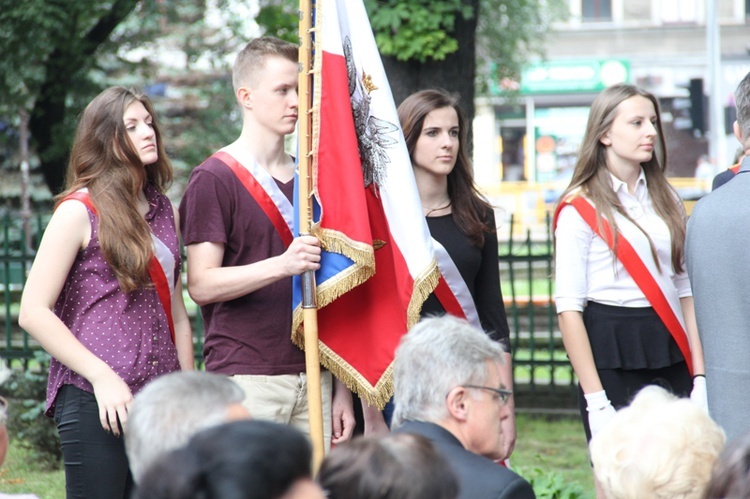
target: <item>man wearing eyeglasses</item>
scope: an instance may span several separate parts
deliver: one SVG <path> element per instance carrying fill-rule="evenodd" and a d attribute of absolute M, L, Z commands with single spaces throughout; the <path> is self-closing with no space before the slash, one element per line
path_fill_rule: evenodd
<path fill-rule="evenodd" d="M 503 350 L 500 345 L 464 321 L 450 316 L 423 319 L 405 335 L 396 351 L 394 366 L 395 408 L 392 425 L 396 432 L 419 434 L 428 438 L 448 461 L 459 479 L 460 491 L 459 499 L 479 498 L 518 499 L 535 498 L 531 484 L 514 472 L 493 461 L 502 458 L 503 441 L 502 422 L 511 415 L 507 403 L 513 392 L 501 382 Z"/>

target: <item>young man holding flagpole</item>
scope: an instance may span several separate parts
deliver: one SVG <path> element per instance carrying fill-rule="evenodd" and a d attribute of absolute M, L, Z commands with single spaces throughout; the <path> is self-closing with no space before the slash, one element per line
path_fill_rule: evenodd
<path fill-rule="evenodd" d="M 183 234 L 188 256 L 188 289 L 192 298 L 200 305 L 205 327 L 204 353 L 207 370 L 225 374 L 242 386 L 246 394 L 245 402 L 253 417 L 289 424 L 309 434 L 304 353 L 291 342 L 291 277 L 320 267 L 320 242 L 313 236 L 292 237 L 294 159 L 284 151 L 284 138 L 294 131 L 298 116 L 298 46 L 272 37 L 261 37 L 250 42 L 237 56 L 233 72 L 233 87 L 244 121 L 239 138 L 210 157 L 193 171 L 180 207 Z M 350 392 L 341 384 L 331 405 L 332 379 L 330 372 L 322 372 L 325 444 L 331 444 L 332 413 L 336 419 L 333 443 L 343 442 L 351 436 L 353 421 Z"/>

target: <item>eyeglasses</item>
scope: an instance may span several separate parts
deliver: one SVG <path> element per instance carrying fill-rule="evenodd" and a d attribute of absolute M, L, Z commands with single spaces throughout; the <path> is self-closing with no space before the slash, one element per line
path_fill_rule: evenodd
<path fill-rule="evenodd" d="M 510 398 L 513 394 L 513 391 L 505 389 L 501 389 L 492 387 L 476 385 L 462 385 L 466 388 L 469 388 L 485 390 L 489 391 L 495 394 L 503 404 L 507 404 Z"/>

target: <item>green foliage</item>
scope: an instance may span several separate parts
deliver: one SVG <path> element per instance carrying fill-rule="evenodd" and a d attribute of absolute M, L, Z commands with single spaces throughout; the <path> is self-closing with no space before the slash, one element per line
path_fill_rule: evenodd
<path fill-rule="evenodd" d="M 197 66 L 223 70 L 226 66 L 226 55 L 235 51 L 246 43 L 248 26 L 253 24 L 246 13 L 236 11 L 238 0 L 184 0 L 177 2 L 163 2 L 141 1 L 131 15 L 123 20 L 102 47 L 102 56 L 108 61 L 108 65 L 102 68 L 108 77 L 130 78 L 140 82 L 151 80 L 178 72 L 186 73 L 195 70 Z M 166 54 L 170 55 L 169 59 L 158 59 Z M 212 3 L 216 9 L 210 10 Z"/>
<path fill-rule="evenodd" d="M 478 14 L 463 0 L 364 0 L 381 54 L 393 56 L 402 61 L 415 60 L 420 62 L 445 60 L 446 55 L 457 51 L 458 46 L 454 37 L 455 22 L 458 15 L 468 20 Z M 510 77 L 517 78 L 522 64 L 531 56 L 541 54 L 544 35 L 552 22 L 566 18 L 567 7 L 564 0 L 480 0 L 479 5 L 477 37 L 477 56 L 487 72 L 490 63 L 495 63 L 498 78 Z"/>
<path fill-rule="evenodd" d="M 413 60 L 424 62 L 430 60 L 443 61 L 447 55 L 457 51 L 458 43 L 451 35 L 455 27 L 456 16 L 462 16 L 468 19 L 474 16 L 473 8 L 462 4 L 462 0 L 444 0 L 440 1 L 428 0 L 364 0 L 366 5 L 379 49 L 383 55 L 395 56 L 400 61 Z"/>
<path fill-rule="evenodd" d="M 39 350 L 35 356 L 34 363 L 44 367 L 37 370 L 28 369 L 24 372 L 14 371 L 9 380 L 2 385 L 3 395 L 9 400 L 9 417 L 8 428 L 9 434 L 16 444 L 25 447 L 38 465 L 40 469 L 56 469 L 60 467 L 62 457 L 59 439 L 53 419 L 44 416 L 49 359 L 49 355 Z"/>
<path fill-rule="evenodd" d="M 94 95 L 107 86 L 118 84 L 143 88 L 155 83 L 167 83 L 170 94 L 154 104 L 166 126 L 165 141 L 178 169 L 192 168 L 213 150 L 236 137 L 239 122 L 227 77 L 231 72 L 231 56 L 259 31 L 297 42 L 297 0 L 264 0 L 258 13 L 243 0 L 184 0 L 179 2 L 132 0 L 0 0 L 0 122 L 10 123 L 11 134 L 0 130 L 0 159 L 7 167 L 18 140 L 11 130 L 18 125 L 18 106 L 26 107 L 32 117 L 32 167 L 39 166 L 53 183 L 51 172 L 60 172 L 66 161 L 77 116 Z M 518 75 L 522 63 L 538 51 L 539 41 L 552 20 L 558 17 L 565 0 L 479 0 L 479 12 L 475 11 L 476 0 L 364 0 L 382 54 L 416 62 L 440 61 L 459 49 L 455 30 L 458 19 L 478 19 L 477 54 L 481 69 L 480 90 L 490 78 Z"/>
<path fill-rule="evenodd" d="M 41 2 L 18 2 L 14 0 L 0 0 L 0 55 L 0 110 L 20 106 L 28 106 L 32 97 L 45 77 L 44 62 L 52 51 L 56 41 L 62 37 L 66 23 L 67 3 L 59 1 Z"/>
<path fill-rule="evenodd" d="M 36 135 L 32 144 L 32 167 L 54 165 L 55 171 L 64 167 L 69 152 L 76 120 L 85 105 L 105 87 L 118 84 L 144 89 L 155 83 L 167 84 L 171 95 L 164 98 L 152 97 L 164 127 L 166 144 L 178 167 L 195 166 L 211 152 L 236 137 L 237 131 L 232 88 L 227 80 L 232 70 L 228 56 L 245 44 L 255 26 L 246 2 L 239 0 L 186 0 L 179 2 L 161 2 L 130 0 L 29 0 L 20 3 L 12 0 L 0 0 L 0 90 L 0 122 L 10 123 L 11 128 L 0 136 L 0 156 L 0 161 L 8 161 L 17 147 L 18 106 L 23 105 L 36 116 L 45 116 L 52 129 L 49 139 L 43 141 Z M 50 112 L 50 100 L 42 95 L 43 88 L 64 103 L 64 112 Z M 209 16 L 209 5 L 214 7 Z"/>
<path fill-rule="evenodd" d="M 63 469 L 49 470 L 40 469 L 34 458 L 26 448 L 16 445 L 12 440 L 5 461 L 0 469 L 0 490 L 11 497 L 16 498 L 15 494 L 26 494 L 22 497 L 31 497 L 27 494 L 33 494 L 40 499 L 66 499 L 65 484 L 65 474 Z"/>
<path fill-rule="evenodd" d="M 170 103 L 159 99 L 155 99 L 155 106 L 164 125 L 165 134 L 164 139 L 176 173 L 175 182 L 180 192 L 191 171 L 219 148 L 234 141 L 239 134 L 242 126 L 240 113 L 234 96 L 229 69 L 227 69 L 226 74 L 212 78 L 198 88 L 193 89 L 193 98 L 201 105 L 184 109 L 180 115 L 172 116 L 164 108 Z M 173 197 L 174 202 L 179 201 Z"/>
<path fill-rule="evenodd" d="M 139 1 L 135 0 L 78 0 L 71 2 L 64 0 L 29 0 L 22 2 L 11 0 L 0 0 L 0 53 L 4 55 L 0 59 L 0 116 L 20 105 L 31 108 L 41 87 L 52 78 L 60 75 L 50 75 L 48 64 L 58 62 L 62 57 L 70 65 L 66 68 L 69 74 L 87 73 L 89 69 L 95 66 L 95 53 L 98 46 L 94 40 L 100 32 L 106 32 L 107 24 L 117 22 L 117 15 L 131 11 Z"/>
<path fill-rule="evenodd" d="M 511 464 L 514 470 L 531 482 L 539 498 L 565 497 L 564 493 L 579 494 L 570 496 L 582 499 L 594 499 L 594 484 L 586 440 L 574 400 L 568 405 L 561 403 L 559 398 L 537 399 L 532 405 L 560 410 L 566 408 L 571 409 L 571 417 L 534 415 L 519 412 L 518 405 L 523 403 L 521 398 L 517 399 L 516 425 L 518 434 L 516 447 L 511 458 Z M 535 397 L 540 396 L 537 391 Z"/>
<path fill-rule="evenodd" d="M 135 8 L 139 0 L 79 0 L 72 2 L 61 0 L 27 0 L 23 2 L 0 0 L 0 80 L 0 121 L 10 123 L 12 128 L 19 127 L 19 108 L 24 108 L 30 117 L 29 126 L 32 141 L 31 160 L 32 167 L 41 166 L 52 190 L 60 187 L 70 143 L 74 118 L 82 108 L 75 108 L 73 113 L 66 112 L 79 100 L 75 96 L 86 95 L 88 99 L 100 89 L 88 75 L 98 62 L 98 50 L 117 24 Z M 17 137 L 7 137 L 6 147 L 16 146 Z"/>
<path fill-rule="evenodd" d="M 268 4 L 261 7 L 256 17 L 256 22 L 264 29 L 264 33 L 294 43 L 299 43 L 298 16 L 298 10 L 299 2 L 288 1 Z"/>
<path fill-rule="evenodd" d="M 481 0 L 477 31 L 478 83 L 480 93 L 486 91 L 489 77 L 499 82 L 506 78 L 518 81 L 522 66 L 531 59 L 544 55 L 543 44 L 546 34 L 552 23 L 565 19 L 568 14 L 567 2 L 563 0 Z"/>
<path fill-rule="evenodd" d="M 121 24 L 113 35 L 111 42 L 121 48 L 110 51 L 101 77 L 109 84 L 122 84 L 143 89 L 157 83 L 164 86 L 167 95 L 151 95 L 163 133 L 163 139 L 175 169 L 176 203 L 191 170 L 217 149 L 236 139 L 241 125 L 241 118 L 238 113 L 231 82 L 231 59 L 226 56 L 239 50 L 249 40 L 248 25 L 252 23 L 240 2 L 233 0 L 218 0 L 213 15 L 219 15 L 221 19 L 207 20 L 208 0 L 191 0 L 184 2 L 145 3 Z M 179 58 L 180 64 L 165 63 L 156 58 L 168 46 Z"/>
<path fill-rule="evenodd" d="M 544 470 L 536 466 L 530 473 L 521 469 L 520 474 L 526 478 L 531 484 L 538 499 L 581 499 L 584 494 L 583 490 L 578 484 L 568 481 L 560 474 L 554 471 Z"/>

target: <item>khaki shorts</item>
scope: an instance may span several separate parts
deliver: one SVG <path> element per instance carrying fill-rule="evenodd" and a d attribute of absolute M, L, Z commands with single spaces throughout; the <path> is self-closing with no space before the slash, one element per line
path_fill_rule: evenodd
<path fill-rule="evenodd" d="M 307 398 L 307 378 L 305 373 L 285 375 L 241 375 L 229 376 L 245 391 L 245 399 L 243 403 L 250 413 L 252 418 L 271 421 L 289 425 L 299 430 L 309 437 L 310 433 L 309 422 L 309 408 Z M 321 371 L 321 378 L 324 437 L 326 452 L 330 449 L 332 429 L 332 374 L 328 371 Z"/>

